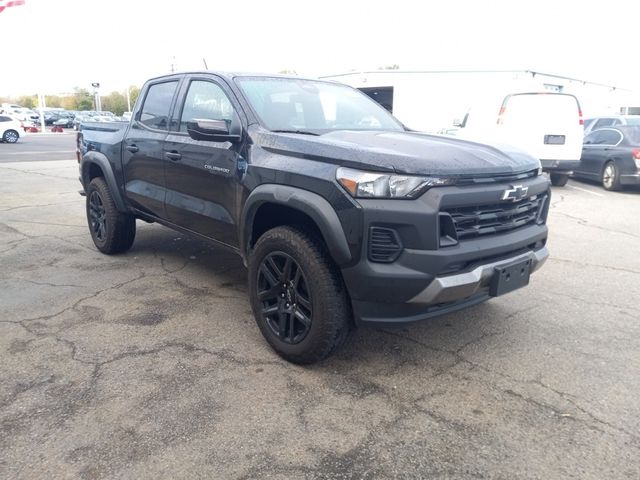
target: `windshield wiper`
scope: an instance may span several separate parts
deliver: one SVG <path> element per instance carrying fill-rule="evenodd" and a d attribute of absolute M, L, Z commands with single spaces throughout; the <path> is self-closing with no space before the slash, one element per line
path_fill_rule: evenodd
<path fill-rule="evenodd" d="M 320 136 L 320 134 L 308 131 L 302 130 L 292 130 L 282 129 L 278 129 L 276 130 L 271 130 L 272 132 L 281 133 L 289 133 L 300 134 L 316 136 Z"/>

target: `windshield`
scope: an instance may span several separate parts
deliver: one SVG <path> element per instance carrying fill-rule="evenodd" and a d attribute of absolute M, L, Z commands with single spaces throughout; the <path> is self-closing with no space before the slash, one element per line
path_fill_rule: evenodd
<path fill-rule="evenodd" d="M 396 120 L 382 107 L 367 96 L 352 88 L 342 85 L 316 81 L 289 78 L 261 77 L 238 77 L 237 81 L 263 126 L 273 131 L 278 130 L 317 133 L 324 133 L 336 130 L 385 130 L 400 131 L 404 130 L 401 124 Z"/>

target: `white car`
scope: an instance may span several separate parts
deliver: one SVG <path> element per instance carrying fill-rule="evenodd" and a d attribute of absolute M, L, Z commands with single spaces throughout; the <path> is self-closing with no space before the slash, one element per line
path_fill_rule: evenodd
<path fill-rule="evenodd" d="M 23 130 L 22 123 L 19 121 L 11 117 L 3 115 L 0 115 L 0 142 L 12 143 L 16 143 L 20 137 L 21 133 Z"/>

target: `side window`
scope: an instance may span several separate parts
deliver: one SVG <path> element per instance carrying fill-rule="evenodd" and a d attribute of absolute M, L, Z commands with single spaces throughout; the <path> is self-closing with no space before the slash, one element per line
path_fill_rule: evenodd
<path fill-rule="evenodd" d="M 6 122 L 10 121 L 10 118 L 5 116 L 0 116 L 0 122 Z"/>
<path fill-rule="evenodd" d="M 618 132 L 614 130 L 605 130 L 601 132 L 602 136 L 600 144 L 605 145 L 617 145 L 620 141 L 622 139 L 622 135 Z"/>
<path fill-rule="evenodd" d="M 611 118 L 600 118 L 602 119 L 598 119 L 594 125 L 593 129 L 596 129 L 604 127 L 613 125 L 615 121 L 615 119 Z"/>
<path fill-rule="evenodd" d="M 223 120 L 230 124 L 233 117 L 233 107 L 229 99 L 220 86 L 210 81 L 198 80 L 193 80 L 189 86 L 182 112 L 180 122 L 180 132 L 187 132 L 187 123 L 198 119 Z"/>
<path fill-rule="evenodd" d="M 600 144 L 602 135 L 602 131 L 594 131 L 585 137 L 584 142 L 584 144 L 589 145 L 595 145 Z"/>
<path fill-rule="evenodd" d="M 140 114 L 139 121 L 145 125 L 152 128 L 168 130 L 168 120 L 171 103 L 177 87 L 178 81 L 172 81 L 151 85 L 148 90 Z"/>
<path fill-rule="evenodd" d="M 599 130 L 592 133 L 587 136 L 584 141 L 584 144 L 595 145 L 616 145 L 622 139 L 622 135 L 618 131 L 614 130 L 607 129 L 605 130 Z"/>

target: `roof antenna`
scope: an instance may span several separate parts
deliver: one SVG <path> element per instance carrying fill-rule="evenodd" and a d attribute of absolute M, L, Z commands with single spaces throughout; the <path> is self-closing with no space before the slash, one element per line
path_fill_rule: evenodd
<path fill-rule="evenodd" d="M 209 70 L 208 69 L 207 63 L 205 58 L 203 57 L 202 59 L 204 64 L 205 70 Z"/>

